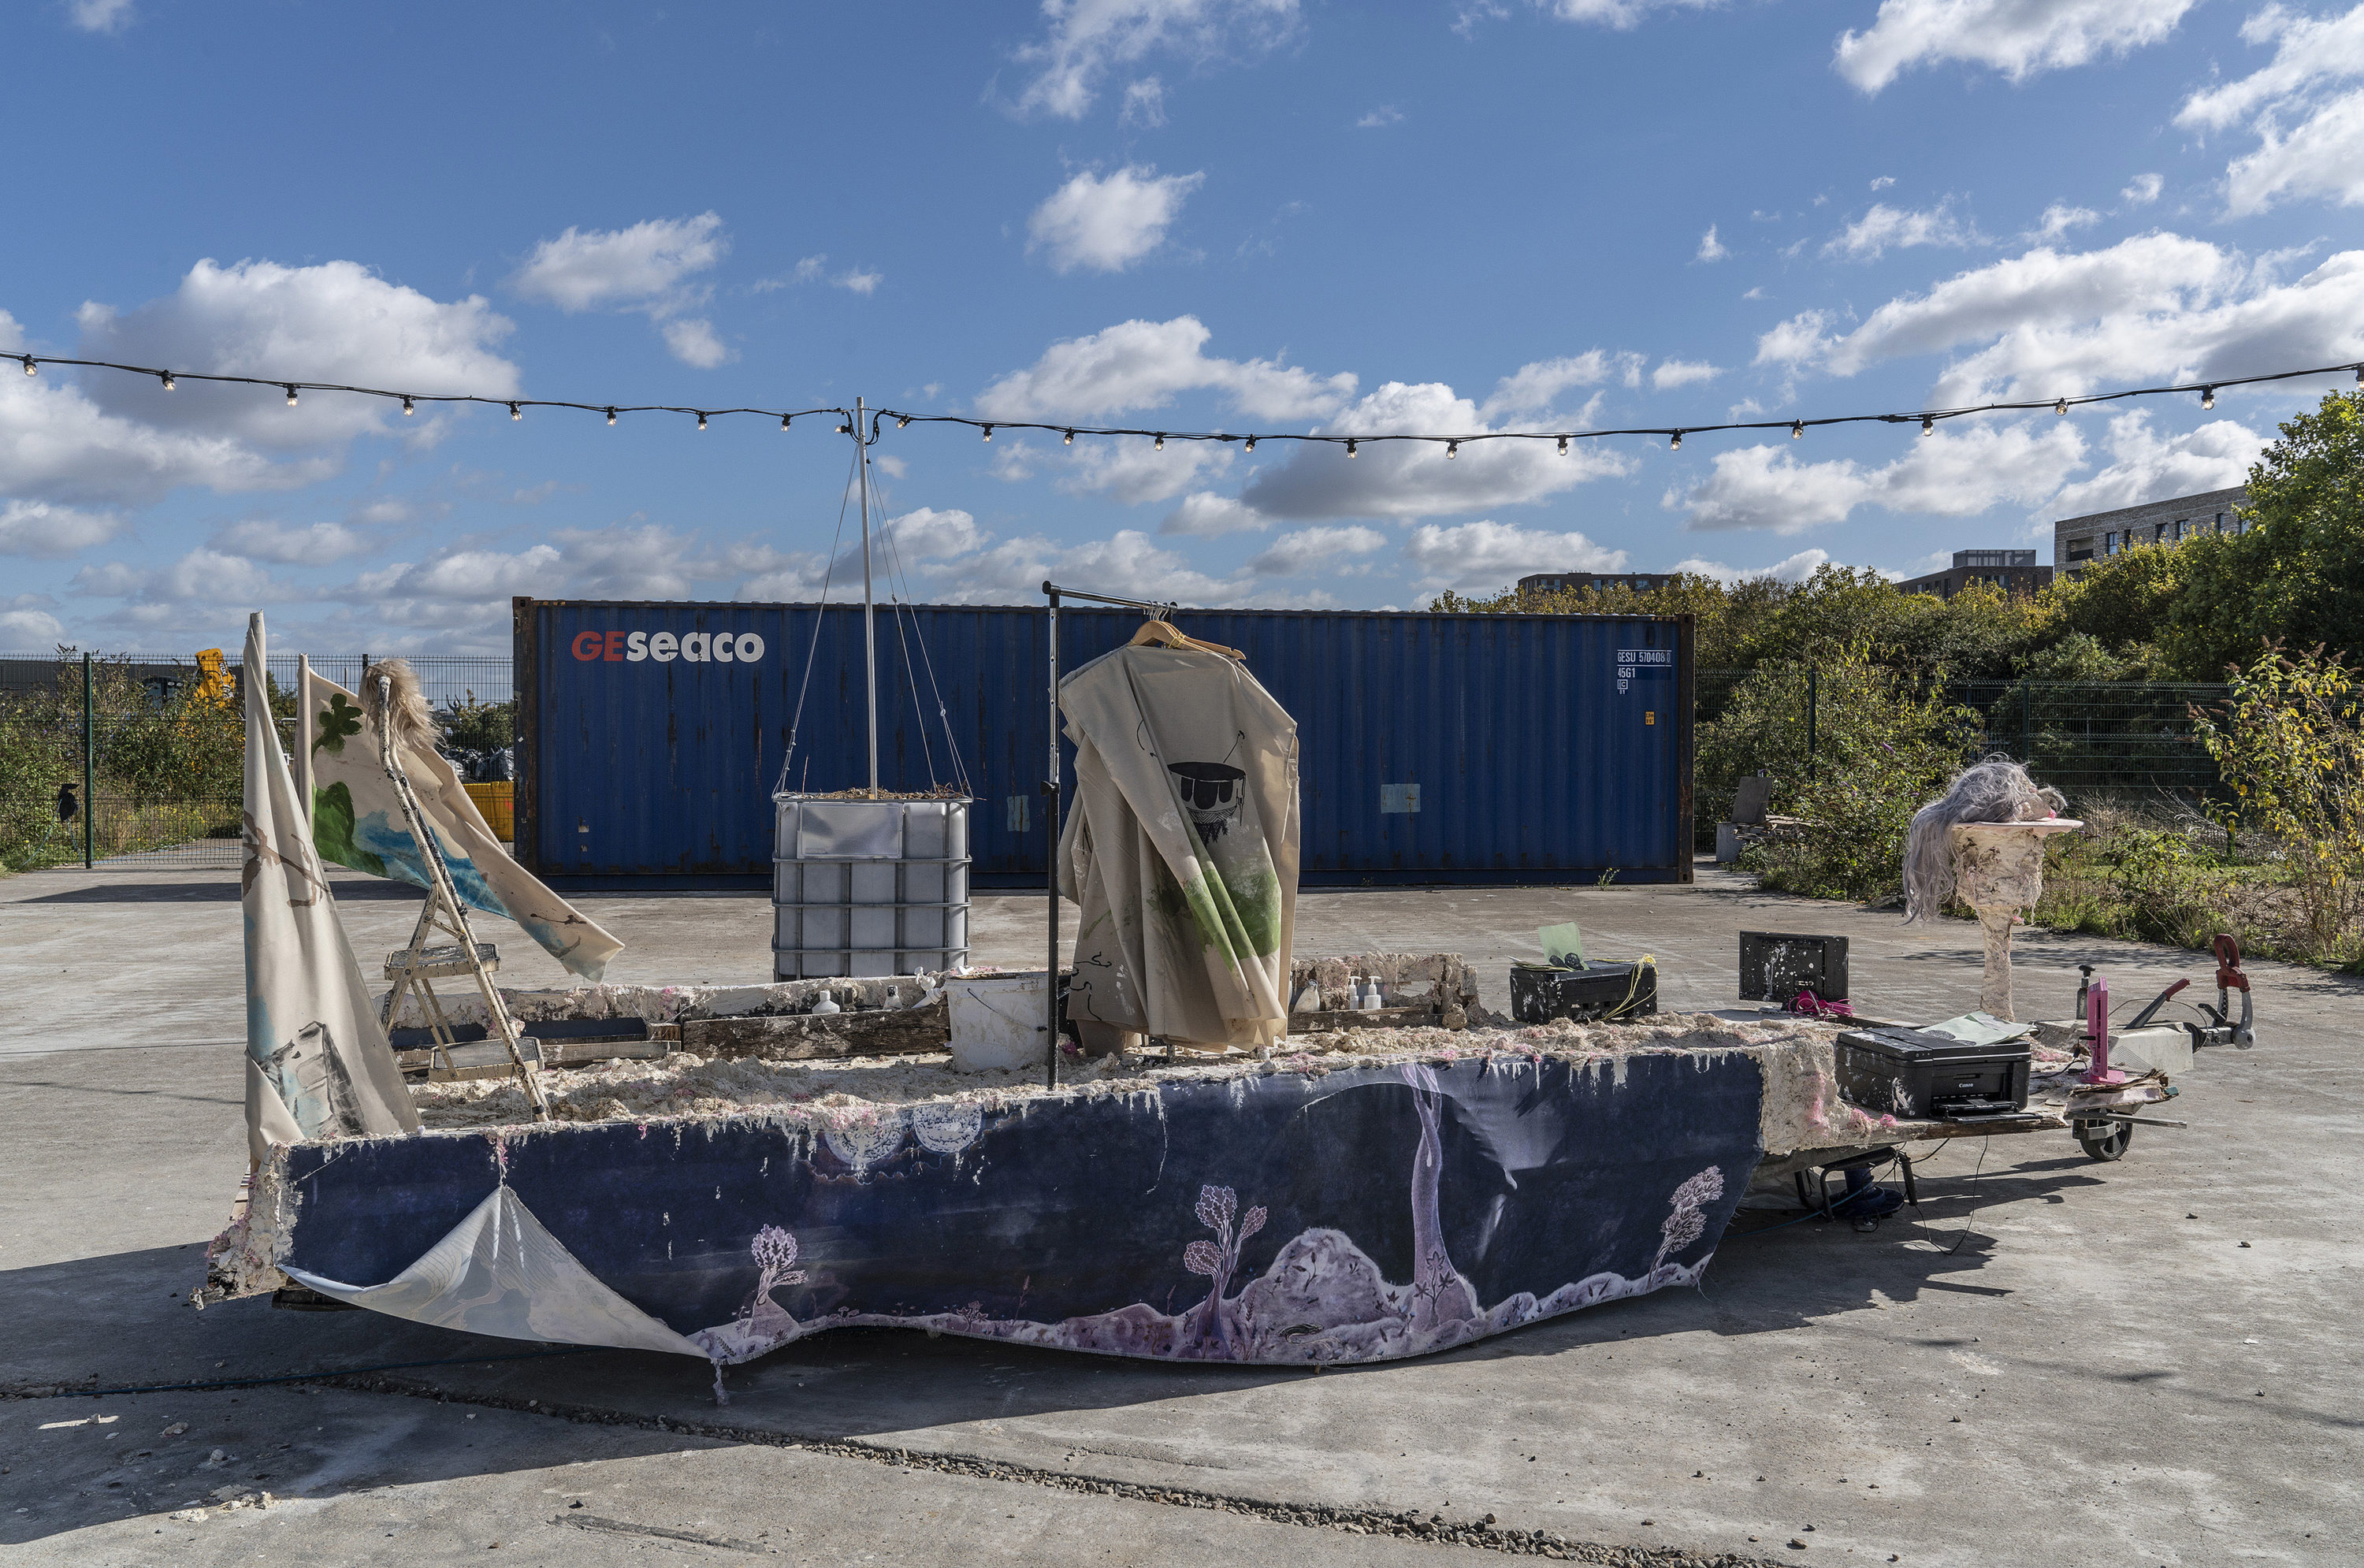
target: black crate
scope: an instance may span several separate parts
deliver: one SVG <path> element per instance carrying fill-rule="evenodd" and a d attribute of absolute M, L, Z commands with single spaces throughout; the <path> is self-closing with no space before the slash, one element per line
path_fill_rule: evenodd
<path fill-rule="evenodd" d="M 1979 1045 L 1940 1034 L 1898 1027 L 1879 1027 L 1839 1034 L 1835 1050 L 1838 1082 L 1843 1097 L 1868 1110 L 1903 1118 L 1966 1120 L 2015 1115 L 2026 1106 L 2031 1051 L 2025 1040 Z"/>
<path fill-rule="evenodd" d="M 1801 991 L 1811 990 L 1820 1001 L 1837 1001 L 1848 998 L 1847 939 L 1844 936 L 1752 931 L 1739 933 L 1739 997 L 1790 1005 Z"/>
<path fill-rule="evenodd" d="M 1588 963 L 1581 969 L 1515 965 L 1511 972 L 1511 1014 L 1517 1022 L 1534 1025 L 1563 1017 L 1579 1021 L 1626 1020 L 1656 1013 L 1656 971 L 1654 963 Z"/>

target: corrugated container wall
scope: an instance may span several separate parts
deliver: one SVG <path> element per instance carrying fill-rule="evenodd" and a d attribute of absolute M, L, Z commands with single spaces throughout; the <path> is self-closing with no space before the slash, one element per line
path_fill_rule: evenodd
<path fill-rule="evenodd" d="M 1689 880 L 1691 867 L 1692 647 L 1689 618 L 1186 610 L 1175 621 L 1193 636 L 1243 650 L 1249 667 L 1299 724 L 1304 880 L 1310 884 L 1563 882 L 1616 873 L 1622 881 Z M 516 815 L 519 858 L 565 885 L 768 880 L 772 868 L 773 793 L 797 722 L 790 788 L 826 792 L 867 783 L 860 606 L 517 600 L 515 629 L 521 739 Z M 877 613 L 881 785 L 899 791 L 965 783 L 971 795 L 973 874 L 979 886 L 1040 884 L 1048 860 L 1043 795 L 1048 654 L 1043 608 L 925 606 Z M 1132 612 L 1061 608 L 1063 672 L 1124 643 L 1141 622 Z"/>

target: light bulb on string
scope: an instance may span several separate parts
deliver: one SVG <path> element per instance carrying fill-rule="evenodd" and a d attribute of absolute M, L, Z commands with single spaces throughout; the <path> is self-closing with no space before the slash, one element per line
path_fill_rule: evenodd
<path fill-rule="evenodd" d="M 1569 450 L 1569 437 L 1563 435 L 1557 438 L 1557 454 L 1563 456 L 1568 455 Z"/>
<path fill-rule="evenodd" d="M 988 424 L 982 427 L 982 438 L 984 441 L 989 443 L 992 439 L 992 435 L 994 427 Z"/>
<path fill-rule="evenodd" d="M 2215 395 L 2213 386 L 2203 387 L 2201 406 L 2203 410 L 2213 409 L 2215 403 Z"/>
<path fill-rule="evenodd" d="M 1252 453 L 1255 449 L 1257 439 L 1254 435 L 1250 435 L 1245 439 L 1244 447 L 1245 450 Z"/>
<path fill-rule="evenodd" d="M 1358 444 L 1355 439 L 1348 439 L 1345 443 L 1345 455 L 1350 459 L 1356 457 Z"/>
<path fill-rule="evenodd" d="M 30 377 L 38 375 L 37 363 L 33 356 L 28 354 L 21 356 L 25 376 Z"/>
<path fill-rule="evenodd" d="M 1449 440 L 1446 444 L 1445 455 L 1448 460 L 1457 458 L 1459 444 L 1457 440 Z"/>
<path fill-rule="evenodd" d="M 1804 432 L 1804 428 L 1801 421 L 1793 421 L 1790 436 L 1793 440 L 1801 439 Z"/>
<path fill-rule="evenodd" d="M 897 420 L 898 429 L 907 428 L 911 421 L 910 415 L 899 415 Z"/>
<path fill-rule="evenodd" d="M 401 399 L 401 411 L 405 417 L 415 417 L 416 410 L 413 398 L 407 395 L 404 395 Z M 609 423 L 613 423 L 612 411 Z"/>
<path fill-rule="evenodd" d="M 522 416 L 519 404 L 512 401 L 508 406 L 509 412 L 513 422 L 521 420 Z"/>
<path fill-rule="evenodd" d="M 285 402 L 287 406 L 293 408 L 298 406 L 298 388 L 294 384 L 290 384 L 285 385 Z"/>
<path fill-rule="evenodd" d="M 172 373 L 167 371 L 161 373 L 160 379 L 162 389 L 168 392 L 176 390 L 175 378 Z"/>
<path fill-rule="evenodd" d="M 708 427 L 707 415 L 703 412 L 698 412 L 697 418 L 697 428 L 701 431 L 707 430 Z"/>
<path fill-rule="evenodd" d="M 836 428 L 835 433 L 842 434 L 853 434 L 853 428 L 850 419 L 840 424 Z"/>
<path fill-rule="evenodd" d="M 1922 420 L 1921 433 L 1924 439 L 1934 436 L 1934 418 L 1925 415 Z"/>
<path fill-rule="evenodd" d="M 607 426 L 612 427 L 617 424 L 617 409 L 611 406 L 605 410 Z"/>
<path fill-rule="evenodd" d="M 1165 450 L 1165 434 L 1161 432 L 1155 435 L 1154 442 L 1154 450 L 1157 451 Z"/>
<path fill-rule="evenodd" d="M 1075 440 L 1076 432 L 1072 429 L 1068 429 L 1064 432 L 1063 440 L 1063 445 L 1072 447 Z"/>
<path fill-rule="evenodd" d="M 1669 450 L 1673 451 L 1679 451 L 1682 446 L 1683 431 L 1676 430 L 1670 434 Z"/>
<path fill-rule="evenodd" d="M 2056 415 L 2065 417 L 2068 412 L 2068 406 L 2064 397 L 2063 398 L 2056 402 L 2055 409 Z"/>
<path fill-rule="evenodd" d="M 2357 384 L 2360 388 L 2364 388 L 2364 364 L 2360 364 L 2356 368 L 2355 376 Z"/>
<path fill-rule="evenodd" d="M 788 431 L 791 428 L 792 416 L 784 414 L 781 420 L 780 429 L 784 432 Z"/>

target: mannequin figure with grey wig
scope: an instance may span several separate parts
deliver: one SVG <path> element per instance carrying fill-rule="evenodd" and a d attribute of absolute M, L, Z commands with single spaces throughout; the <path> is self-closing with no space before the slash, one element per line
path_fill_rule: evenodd
<path fill-rule="evenodd" d="M 1985 954 L 1980 1009 L 1999 1020 L 2014 1019 L 2010 953 L 2013 930 L 2042 894 L 2045 837 L 2080 825 L 2058 816 L 2066 802 L 2058 791 L 2035 784 L 2023 765 L 1997 755 L 1978 762 L 1956 775 L 1945 795 L 1916 812 L 1909 831 L 1903 864 L 1908 921 L 1936 918 L 1950 897 L 1970 906 L 1983 930 Z"/>

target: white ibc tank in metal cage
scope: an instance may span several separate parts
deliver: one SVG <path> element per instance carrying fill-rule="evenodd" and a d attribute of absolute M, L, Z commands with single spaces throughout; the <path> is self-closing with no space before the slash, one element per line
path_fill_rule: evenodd
<path fill-rule="evenodd" d="M 962 967 L 967 962 L 968 851 L 967 799 L 851 800 L 776 794 L 775 963 L 776 979 L 906 974 Z"/>

